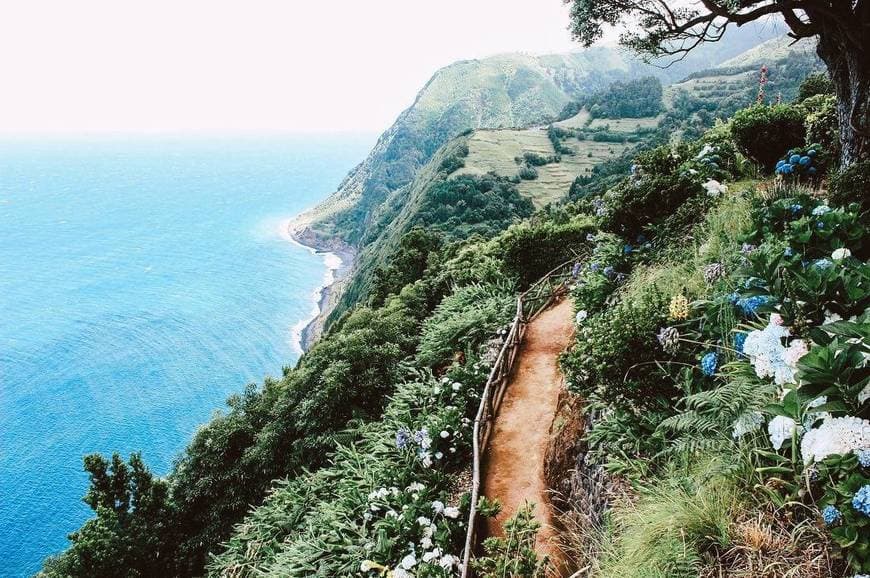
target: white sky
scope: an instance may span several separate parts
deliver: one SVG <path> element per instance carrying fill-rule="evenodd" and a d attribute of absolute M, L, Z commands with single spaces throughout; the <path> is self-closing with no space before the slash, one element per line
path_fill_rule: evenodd
<path fill-rule="evenodd" d="M 567 11 L 561 0 L 193 0 L 0 0 L 0 129 L 1 133 L 138 131 L 381 131 L 412 101 L 416 93 L 437 68 L 455 61 L 510 51 L 541 53 L 579 49 L 569 38 Z"/>

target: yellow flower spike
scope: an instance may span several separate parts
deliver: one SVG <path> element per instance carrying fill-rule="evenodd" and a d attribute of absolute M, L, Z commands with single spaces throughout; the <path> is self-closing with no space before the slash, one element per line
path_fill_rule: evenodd
<path fill-rule="evenodd" d="M 672 297 L 669 306 L 669 314 L 672 319 L 677 320 L 687 319 L 689 312 L 689 303 L 686 297 L 682 295 L 676 295 Z"/>

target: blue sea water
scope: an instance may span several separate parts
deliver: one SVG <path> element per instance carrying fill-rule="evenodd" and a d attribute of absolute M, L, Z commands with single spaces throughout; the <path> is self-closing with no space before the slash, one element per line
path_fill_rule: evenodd
<path fill-rule="evenodd" d="M 219 138 L 108 138 L 0 142 L 0 577 L 27 576 L 38 570 L 44 557 L 66 547 L 66 536 L 90 516 L 90 509 L 80 501 L 88 485 L 81 461 L 83 454 L 141 451 L 147 464 L 160 475 L 168 473 L 173 459 L 228 395 L 295 362 L 298 356 L 292 328 L 311 313 L 313 298 L 326 273 L 324 259 L 282 237 L 281 223 L 325 197 L 373 143 L 370 135 Z"/>

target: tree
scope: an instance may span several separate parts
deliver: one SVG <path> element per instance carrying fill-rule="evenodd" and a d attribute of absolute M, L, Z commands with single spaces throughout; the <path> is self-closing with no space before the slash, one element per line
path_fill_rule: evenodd
<path fill-rule="evenodd" d="M 815 0 L 700 0 L 696 3 L 674 3 L 661 0 L 565 0 L 571 7 L 571 31 L 574 38 L 588 47 L 602 36 L 605 26 L 629 23 L 619 40 L 622 44 L 649 58 L 681 58 L 701 43 L 719 41 L 730 24 L 740 26 L 767 16 L 781 16 L 790 30 L 789 35 L 795 39 L 818 38 L 817 54 L 826 64 L 838 98 L 838 112 L 842 145 L 840 164 L 845 167 L 870 156 L 870 56 L 868 52 L 867 33 L 870 28 L 870 0 L 831 1 Z"/>

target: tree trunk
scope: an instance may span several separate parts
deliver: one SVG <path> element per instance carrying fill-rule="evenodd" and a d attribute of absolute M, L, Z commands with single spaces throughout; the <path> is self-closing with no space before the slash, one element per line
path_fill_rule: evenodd
<path fill-rule="evenodd" d="M 827 66 L 831 80 L 836 90 L 841 144 L 842 148 L 840 160 L 841 169 L 847 167 L 858 161 L 870 159 L 870 59 L 867 52 L 868 48 L 859 25 L 856 30 L 858 43 L 856 47 L 856 38 L 850 38 L 841 27 L 825 27 L 819 38 L 817 53 Z"/>

